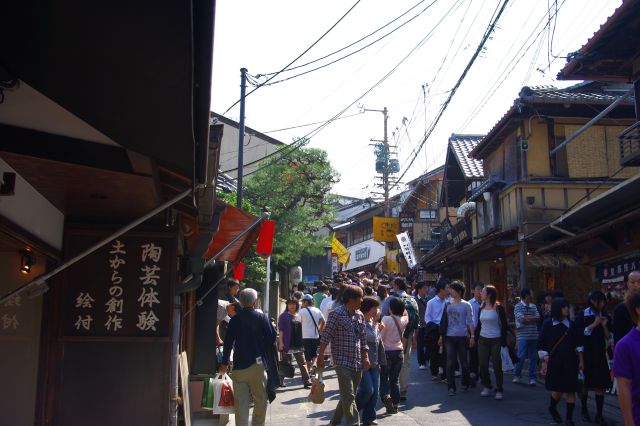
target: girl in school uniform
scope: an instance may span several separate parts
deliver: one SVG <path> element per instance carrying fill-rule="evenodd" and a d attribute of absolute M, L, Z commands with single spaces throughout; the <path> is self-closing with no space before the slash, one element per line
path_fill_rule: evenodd
<path fill-rule="evenodd" d="M 539 357 L 547 362 L 546 389 L 551 391 L 550 405 L 548 410 L 556 424 L 562 424 L 562 418 L 557 410 L 557 406 L 563 394 L 565 394 L 567 407 L 565 425 L 574 426 L 572 418 L 575 405 L 575 393 L 579 390 L 578 375 L 584 366 L 583 362 L 580 331 L 569 319 L 569 305 L 566 299 L 562 298 L 553 299 L 551 307 L 551 316 L 543 324 L 538 343 Z"/>

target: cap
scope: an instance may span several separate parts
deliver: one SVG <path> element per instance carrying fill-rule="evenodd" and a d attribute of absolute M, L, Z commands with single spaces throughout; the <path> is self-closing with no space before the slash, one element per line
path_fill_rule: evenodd
<path fill-rule="evenodd" d="M 308 294 L 306 294 L 306 296 L 305 294 L 301 300 L 309 301 L 313 301 L 313 299 L 312 295 Z"/>

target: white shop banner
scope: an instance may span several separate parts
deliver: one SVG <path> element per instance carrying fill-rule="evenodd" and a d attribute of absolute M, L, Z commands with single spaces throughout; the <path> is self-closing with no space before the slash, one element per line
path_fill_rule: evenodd
<path fill-rule="evenodd" d="M 411 240 L 407 232 L 403 232 L 405 233 L 397 234 L 396 236 L 399 242 L 401 250 L 410 269 L 413 269 L 417 264 L 415 255 Z"/>

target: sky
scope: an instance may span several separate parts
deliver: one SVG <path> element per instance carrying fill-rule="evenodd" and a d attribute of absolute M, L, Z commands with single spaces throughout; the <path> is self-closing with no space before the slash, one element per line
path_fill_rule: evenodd
<path fill-rule="evenodd" d="M 392 193 L 401 191 L 407 182 L 444 163 L 448 138 L 453 133 L 486 134 L 507 111 L 523 86 L 551 85 L 565 87 L 578 82 L 555 81 L 555 77 L 566 62 L 566 54 L 579 50 L 622 2 L 617 0 L 509 0 L 493 31 L 434 128 L 434 120 L 477 49 L 489 25 L 504 0 L 341 0 L 310 1 L 300 0 L 217 0 L 216 5 L 212 94 L 212 110 L 235 120 L 239 120 L 239 105 L 226 112 L 240 97 L 240 68 L 246 68 L 255 81 L 264 82 L 270 74 L 281 70 L 311 46 L 313 47 L 285 71 L 274 77 L 271 82 L 294 77 L 276 84 L 263 86 L 246 97 L 246 125 L 288 144 L 300 137 L 311 136 L 309 146 L 326 150 L 341 179 L 332 190 L 337 194 L 365 198 L 381 190 L 375 187 L 375 158 L 371 139 L 383 139 L 383 114 L 372 110 L 389 109 L 388 138 L 397 155 L 403 177 Z M 339 118 L 322 125 L 339 114 Z M 432 127 L 429 137 L 421 144 Z"/>

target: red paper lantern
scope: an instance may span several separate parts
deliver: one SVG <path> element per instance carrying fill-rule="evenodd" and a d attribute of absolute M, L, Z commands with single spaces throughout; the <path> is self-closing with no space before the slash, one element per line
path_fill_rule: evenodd
<path fill-rule="evenodd" d="M 256 252 L 259 256 L 266 257 L 270 256 L 272 252 L 273 245 L 273 241 L 275 229 L 275 221 L 271 220 L 265 220 L 261 223 L 261 227 L 259 235 L 256 248 Z"/>
<path fill-rule="evenodd" d="M 233 267 L 233 278 L 238 281 L 242 281 L 244 279 L 245 271 L 245 263 L 243 262 L 239 262 L 238 264 Z"/>

